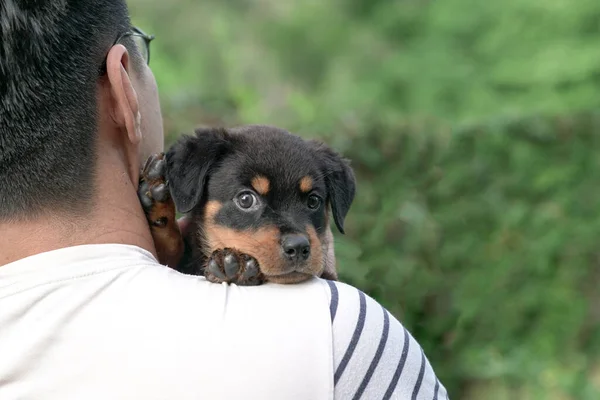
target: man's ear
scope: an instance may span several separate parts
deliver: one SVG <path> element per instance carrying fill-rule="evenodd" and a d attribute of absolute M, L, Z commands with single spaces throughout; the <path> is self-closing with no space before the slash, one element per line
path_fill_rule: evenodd
<path fill-rule="evenodd" d="M 137 145 L 141 140 L 140 114 L 138 98 L 130 78 L 129 73 L 130 60 L 129 55 L 125 47 L 121 45 L 115 45 L 110 50 L 107 56 L 107 75 L 113 99 L 111 110 L 111 114 L 113 121 L 120 126 L 126 129 L 129 141 Z"/>
<path fill-rule="evenodd" d="M 310 143 L 316 151 L 318 157 L 321 163 L 321 167 L 328 193 L 328 196 L 334 220 L 339 231 L 344 234 L 344 221 L 354 199 L 356 191 L 356 182 L 353 170 L 350 166 L 349 160 L 343 158 L 324 143 L 313 139 Z"/>
<path fill-rule="evenodd" d="M 172 197 L 179 212 L 186 213 L 193 209 L 201 200 L 204 193 L 207 179 L 214 166 L 229 150 L 231 145 L 227 131 L 221 128 L 200 128 L 195 131 L 196 136 L 184 135 L 167 151 L 165 156 L 167 164 L 166 176 Z"/>

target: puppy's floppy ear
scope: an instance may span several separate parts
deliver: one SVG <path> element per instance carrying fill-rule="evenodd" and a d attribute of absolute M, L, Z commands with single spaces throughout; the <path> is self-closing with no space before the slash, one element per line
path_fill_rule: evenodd
<path fill-rule="evenodd" d="M 201 200 L 204 193 L 206 181 L 211 170 L 229 150 L 231 145 L 227 131 L 221 128 L 200 128 L 195 130 L 195 136 L 183 135 L 166 153 L 167 168 L 166 175 L 172 197 L 178 211 L 182 213 L 186 213 L 193 209 Z"/>
<path fill-rule="evenodd" d="M 356 182 L 354 174 L 348 160 L 342 157 L 323 142 L 314 140 L 308 142 L 314 148 L 321 163 L 321 167 L 327 188 L 333 216 L 336 226 L 343 235 L 344 231 L 344 220 L 354 199 L 356 190 Z"/>

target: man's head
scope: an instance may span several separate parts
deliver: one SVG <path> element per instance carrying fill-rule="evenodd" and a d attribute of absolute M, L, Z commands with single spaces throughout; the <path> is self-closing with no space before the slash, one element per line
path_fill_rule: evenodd
<path fill-rule="evenodd" d="M 145 50 L 136 45 L 136 39 L 145 40 L 138 34 L 132 34 L 125 0 L 3 0 L 0 7 L 0 220 L 28 219 L 44 213 L 68 212 L 87 212 L 93 205 L 100 163 L 123 166 L 133 182 L 142 162 L 150 154 L 162 150 L 163 142 L 162 124 L 155 81 L 144 57 Z"/>

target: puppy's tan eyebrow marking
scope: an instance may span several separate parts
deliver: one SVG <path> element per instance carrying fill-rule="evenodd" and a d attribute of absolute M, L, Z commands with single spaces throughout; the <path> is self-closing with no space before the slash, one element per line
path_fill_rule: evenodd
<path fill-rule="evenodd" d="M 313 187 L 313 181 L 311 177 L 309 176 L 305 176 L 300 180 L 299 187 L 300 185 L 300 190 L 305 193 L 309 192 Z"/>
<path fill-rule="evenodd" d="M 222 205 L 220 202 L 216 201 L 212 200 L 214 201 L 208 201 L 205 206 L 205 218 L 209 220 L 212 220 L 219 211 L 221 209 Z"/>
<path fill-rule="evenodd" d="M 252 179 L 251 184 L 254 189 L 261 195 L 265 196 L 269 191 L 270 187 L 270 181 L 265 177 L 261 175 L 257 175 Z"/>

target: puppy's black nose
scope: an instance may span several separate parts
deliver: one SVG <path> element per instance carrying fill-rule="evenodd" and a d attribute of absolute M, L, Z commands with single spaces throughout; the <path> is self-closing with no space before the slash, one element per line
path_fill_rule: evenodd
<path fill-rule="evenodd" d="M 307 260 L 310 255 L 310 244 L 308 239 L 305 235 L 297 234 L 289 234 L 282 237 L 281 243 L 282 249 L 285 257 L 292 261 L 303 261 Z"/>

